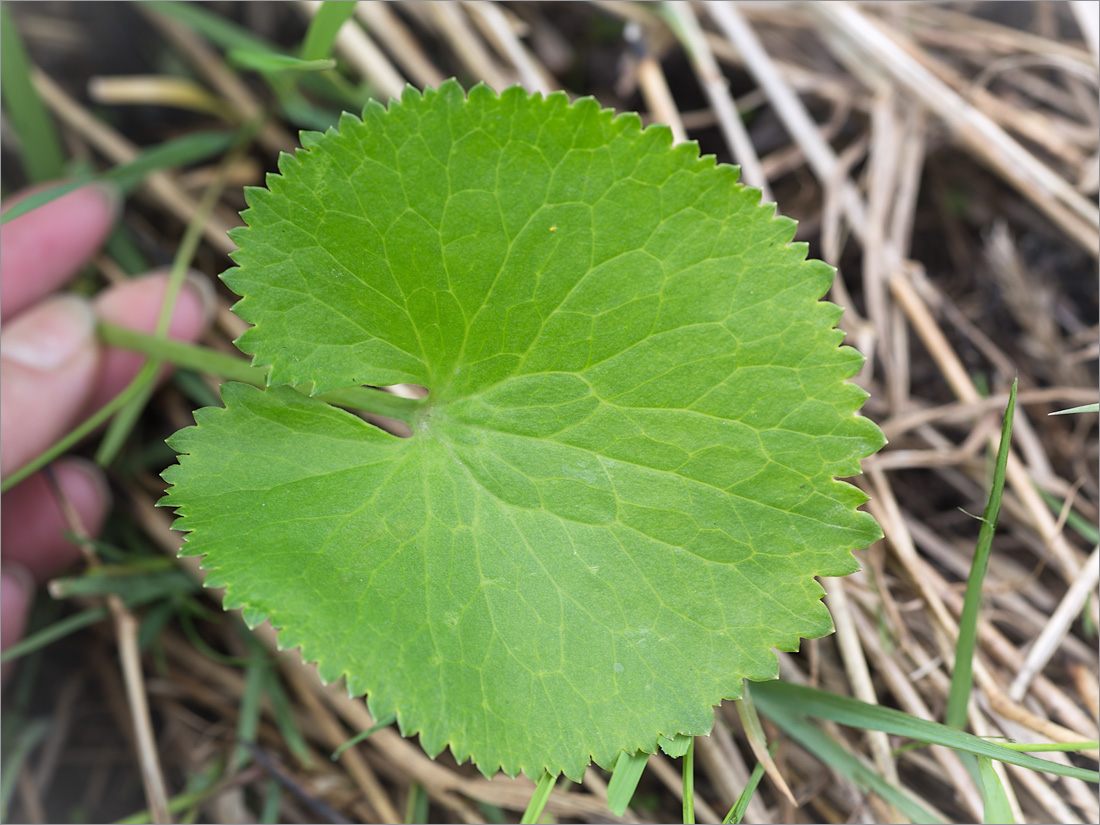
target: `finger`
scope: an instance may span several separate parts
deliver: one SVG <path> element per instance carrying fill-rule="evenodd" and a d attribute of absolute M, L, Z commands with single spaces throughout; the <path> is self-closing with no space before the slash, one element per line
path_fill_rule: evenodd
<path fill-rule="evenodd" d="M 80 556 L 80 549 L 65 536 L 73 529 L 65 516 L 54 490 L 42 472 L 33 475 L 3 495 L 0 523 L 0 539 L 5 564 L 15 563 L 27 570 L 38 583 L 48 580 L 76 562 Z M 92 463 L 80 458 L 65 458 L 51 466 L 60 493 L 83 529 L 90 537 L 98 534 L 111 500 L 109 489 L 100 470 Z"/>
<path fill-rule="evenodd" d="M 5 565 L 0 576 L 0 650 L 6 650 L 23 637 L 34 592 L 34 583 L 30 574 L 16 565 Z M 0 664 L 0 685 L 7 681 L 13 663 Z"/>
<path fill-rule="evenodd" d="M 98 372 L 99 352 L 94 333 L 95 317 L 89 301 L 74 295 L 59 295 L 43 301 L 5 325 L 0 340 L 0 422 L 0 475 L 6 476 L 43 451 L 70 427 L 92 394 Z"/>
<path fill-rule="evenodd" d="M 83 187 L 11 221 L 3 227 L 0 248 L 0 270 L 4 271 L 0 284 L 0 308 L 5 319 L 18 313 L 66 282 L 99 247 L 110 232 L 121 206 L 121 195 L 114 185 L 103 183 Z"/>
<path fill-rule="evenodd" d="M 163 273 L 156 273 L 115 286 L 101 294 L 94 302 L 95 310 L 100 319 L 149 333 L 154 332 L 168 283 L 168 276 Z M 177 300 L 169 328 L 169 336 L 178 340 L 195 341 L 204 333 L 212 317 L 215 304 L 215 294 L 209 278 L 196 271 L 187 276 Z M 97 409 L 123 390 L 140 368 L 146 357 L 134 352 L 115 348 L 107 348 L 104 353 L 100 373 L 100 380 L 92 396 L 91 409 Z"/>

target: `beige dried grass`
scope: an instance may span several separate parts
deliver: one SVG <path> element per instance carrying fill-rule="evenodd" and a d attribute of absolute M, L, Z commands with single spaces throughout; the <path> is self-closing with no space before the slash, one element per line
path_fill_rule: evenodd
<path fill-rule="evenodd" d="M 932 4 L 695 4 L 674 12 L 696 23 L 694 62 L 653 9 L 635 4 L 597 2 L 542 11 L 541 21 L 632 19 L 647 49 L 623 95 L 639 87 L 648 116 L 672 121 L 689 138 L 720 122 L 737 157 L 757 158 L 754 129 L 741 123 L 727 85 L 735 77 L 759 116 L 779 124 L 787 142 L 760 159 L 755 173 L 785 203 L 799 202 L 803 235 L 843 268 L 831 295 L 850 307 L 843 321 L 851 342 L 872 357 L 857 379 L 872 393 L 865 413 L 878 418 L 892 442 L 860 478 L 887 538 L 860 554 L 864 572 L 826 585 L 839 633 L 780 659 L 782 677 L 901 707 L 923 718 L 941 718 L 974 526 L 953 507 L 979 510 L 986 483 L 985 458 L 1012 374 L 1019 371 L 1021 422 L 981 625 L 971 724 L 982 734 L 1066 741 L 1097 736 L 1096 647 L 1064 621 L 1089 593 L 1095 623 L 1095 554 L 1037 494 L 1037 483 L 1094 520 L 1098 507 L 1095 420 L 1046 419 L 1043 412 L 1096 400 L 1096 319 L 1074 317 L 1062 280 L 1038 280 L 1021 238 L 1097 257 L 1097 211 L 1087 175 L 1097 149 L 1087 139 L 1096 122 L 1080 88 L 1096 86 L 1096 39 L 1056 40 L 1048 31 L 1060 8 L 1029 5 L 1033 31 L 984 20 L 978 7 Z M 427 789 L 434 816 L 465 822 L 485 821 L 478 803 L 496 805 L 517 817 L 529 800 L 531 783 L 499 777 L 488 781 L 444 756 L 435 761 L 387 727 L 331 764 L 326 756 L 338 743 L 375 723 L 363 703 L 321 683 L 293 654 L 274 654 L 293 698 L 293 714 L 315 757 L 310 771 L 294 766 L 265 706 L 259 740 L 304 791 L 356 819 L 397 820 L 412 782 Z M 529 27 L 506 5 L 482 2 L 364 5 L 338 46 L 357 74 L 392 95 L 409 77 L 422 84 L 452 73 L 482 79 L 497 89 L 521 79 L 529 88 L 564 88 L 567 82 L 540 61 Z M 168 668 L 146 683 L 148 700 L 186 745 L 187 770 L 199 772 L 234 750 L 235 714 L 246 686 L 237 668 L 201 655 L 175 628 L 160 637 Z M 785 741 L 776 757 L 801 805 L 797 811 L 765 785 L 751 804 L 747 821 L 897 819 L 897 813 Z M 956 819 L 981 817 L 981 798 L 955 753 L 940 748 L 898 753 L 889 737 L 823 726 L 887 777 L 897 776 Z M 723 707 L 714 735 L 697 743 L 697 812 L 713 819 L 726 810 L 748 777 L 739 722 Z M 1015 234 L 974 232 L 957 216 L 936 211 L 934 181 L 947 157 L 963 158 L 973 180 L 996 180 L 1013 210 L 991 203 L 986 211 L 1015 224 Z M 1018 814 L 1028 821 L 1095 822 L 1096 805 L 1081 786 L 1011 767 L 1005 774 Z M 261 97 L 187 29 L 157 22 L 168 46 L 197 69 L 210 95 L 247 118 L 263 109 Z M 35 81 L 71 141 L 121 163 L 138 149 L 42 72 Z M 150 541 L 173 556 L 180 542 L 167 513 L 154 509 L 160 482 L 143 477 L 124 482 L 129 514 Z M 22 813 L 40 819 L 64 760 L 63 738 L 54 737 L 17 781 Z M 577 821 L 619 821 L 606 811 L 604 775 L 590 768 L 582 785 L 552 791 L 548 813 Z M 141 194 L 141 204 L 178 231 L 197 203 L 176 175 L 157 172 Z M 661 756 L 646 788 L 662 800 L 655 814 L 629 809 L 624 822 L 676 816 L 674 771 Z M 206 804 L 211 815 L 241 814 L 245 789 L 267 775 L 253 770 L 215 786 Z M 231 250 L 224 231 L 238 221 L 228 200 L 205 228 L 210 256 Z M 721 111 L 690 111 L 680 60 Z M 72 680 L 53 708 L 58 731 L 78 725 Z M 961 298 L 980 286 L 1004 299 L 1004 312 L 977 310 Z M 259 138 L 268 151 L 292 147 L 290 131 L 272 119 Z M 241 329 L 222 294 L 223 324 L 210 343 L 226 349 Z M 191 411 L 179 396 L 167 392 L 157 403 L 168 420 L 186 421 Z M 103 676 L 116 717 L 130 714 L 117 677 Z M 232 651 L 233 630 L 213 624 L 205 629 L 212 643 Z M 1095 4 L 1073 4 L 1071 13 L 1086 35 Z M 927 238 L 931 220 L 946 226 L 935 246 Z M 971 267 L 946 268 L 941 247 Z M 298 802 L 286 801 L 283 816 L 308 815 Z M 990 378 L 988 398 L 974 381 L 977 372 Z M 258 636 L 274 651 L 273 633 L 262 627 Z M 194 559 L 183 566 L 200 577 Z"/>

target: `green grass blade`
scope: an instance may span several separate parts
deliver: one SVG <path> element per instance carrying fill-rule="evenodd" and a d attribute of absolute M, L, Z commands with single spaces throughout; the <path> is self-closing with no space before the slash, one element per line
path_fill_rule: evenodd
<path fill-rule="evenodd" d="M 52 180 L 62 176 L 64 169 L 64 155 L 57 132 L 44 104 L 34 88 L 32 80 L 32 66 L 7 4 L 0 6 L 0 91 L 5 109 L 19 137 L 21 155 L 28 178 L 33 182 Z"/>
<path fill-rule="evenodd" d="M 50 730 L 50 722 L 45 719 L 35 719 L 23 726 L 16 738 L 13 746 L 4 753 L 2 777 L 0 781 L 0 822 L 8 822 L 8 810 L 17 780 L 27 759 Z M 11 724 L 10 720 L 5 720 L 5 724 Z"/>
<path fill-rule="evenodd" d="M 772 720 L 776 725 L 823 763 L 847 778 L 863 790 L 873 791 L 915 823 L 941 823 L 946 820 L 915 800 L 906 792 L 893 785 L 867 766 L 813 723 L 785 709 L 778 702 L 774 713 L 770 707 L 771 701 L 765 692 L 757 691 L 756 696 L 758 705 Z M 763 772 L 762 766 L 758 765 L 758 769 Z"/>
<path fill-rule="evenodd" d="M 406 825 L 420 825 L 428 822 L 429 806 L 430 800 L 423 786 L 418 781 L 410 784 L 407 796 L 404 821 Z"/>
<path fill-rule="evenodd" d="M 1049 413 L 1048 415 L 1057 415 L 1074 414 L 1092 412 L 1100 412 L 1100 403 L 1094 403 L 1063 410 L 1061 410 Z"/>
<path fill-rule="evenodd" d="M 986 757 L 977 757 L 981 782 L 984 805 L 983 823 L 990 825 L 1014 825 L 1015 821 L 1007 794 L 1000 780 L 993 767 L 992 760 Z"/>
<path fill-rule="evenodd" d="M 262 807 L 258 819 L 259 823 L 280 823 L 280 813 L 282 802 L 282 787 L 278 780 L 270 777 L 265 784 L 262 799 Z"/>
<path fill-rule="evenodd" d="M 161 0 L 157 2 L 141 2 L 144 9 L 150 12 L 183 24 L 224 50 L 235 48 L 246 48 L 256 51 L 279 53 L 279 49 L 267 40 L 213 12 L 197 4 L 172 0 Z"/>
<path fill-rule="evenodd" d="M 1095 750 L 1100 748 L 1100 740 L 1085 740 L 1087 741 L 1048 743 L 1000 743 L 1002 747 L 1019 752 L 1073 752 L 1089 750 Z"/>
<path fill-rule="evenodd" d="M 968 581 L 960 620 L 951 685 L 944 722 L 951 727 L 965 728 L 967 720 L 967 708 L 973 680 L 973 658 L 977 641 L 977 627 L 982 595 L 982 586 L 990 558 L 992 541 L 999 515 L 1010 445 L 1018 382 L 1014 379 L 1004 417 L 990 494 L 984 513 Z"/>
<path fill-rule="evenodd" d="M 25 638 L 20 642 L 10 647 L 0 655 L 0 662 L 7 662 L 24 656 L 63 638 L 85 627 L 105 619 L 109 613 L 106 607 L 92 607 L 49 625 L 41 630 Z"/>
<path fill-rule="evenodd" d="M 266 652 L 257 642 L 245 642 L 249 648 L 249 662 L 246 667 L 244 688 L 238 710 L 237 739 L 238 743 L 233 760 L 235 768 L 239 771 L 250 762 L 252 753 L 248 745 L 256 745 L 261 714 L 261 702 L 271 665 L 266 656 Z"/>
<path fill-rule="evenodd" d="M 117 595 L 129 608 L 165 599 L 182 596 L 200 591 L 202 586 L 180 569 L 172 567 L 159 571 L 145 571 L 116 567 L 98 567 L 78 576 L 55 579 L 51 590 L 55 598 L 94 597 Z"/>
<path fill-rule="evenodd" d="M 797 804 L 795 798 L 786 781 L 773 759 L 753 699 L 753 694 L 746 680 L 743 684 L 742 695 L 735 705 L 747 739 L 754 754 L 763 765 L 765 772 L 779 791 L 788 799 L 792 806 Z"/>
<path fill-rule="evenodd" d="M 1089 544 L 1094 545 L 1100 543 L 1100 530 L 1072 507 L 1066 515 L 1066 523 L 1082 536 Z M 1055 515 L 1060 515 L 1066 503 L 1054 495 L 1040 488 L 1035 487 Z"/>
<path fill-rule="evenodd" d="M 241 138 L 238 132 L 201 131 L 178 137 L 142 151 L 134 160 L 114 167 L 103 174 L 102 178 L 114 181 L 127 193 L 137 188 L 151 172 L 166 168 L 181 167 L 216 156 L 230 149 Z"/>
<path fill-rule="evenodd" d="M 325 0 L 309 25 L 300 56 L 305 60 L 319 60 L 330 57 L 339 30 L 355 11 L 356 3 L 345 0 L 338 2 L 331 0 Z"/>
<path fill-rule="evenodd" d="M 618 816 L 622 816 L 624 812 L 629 805 L 650 755 L 642 751 L 631 755 L 623 751 L 618 758 L 607 787 L 608 805 L 609 809 Z"/>
<path fill-rule="evenodd" d="M 312 767 L 313 761 L 308 746 L 295 718 L 293 710 L 276 668 L 268 668 L 264 690 L 271 703 L 273 718 L 288 749 L 302 767 L 308 769 Z"/>
<path fill-rule="evenodd" d="M 757 761 L 746 785 L 723 820 L 722 825 L 739 825 L 745 814 L 749 804 L 765 772 L 763 762 Z M 774 743 L 769 752 L 774 755 Z"/>
<path fill-rule="evenodd" d="M 177 815 L 186 811 L 202 803 L 220 789 L 217 785 L 199 790 L 183 792 L 169 799 L 168 804 L 169 813 Z M 149 810 L 144 810 L 115 821 L 115 825 L 146 825 L 153 821 Z"/>
<path fill-rule="evenodd" d="M 864 729 L 876 730 L 981 756 L 985 756 L 1025 768 L 1096 783 L 1100 780 L 1099 772 L 1060 764 L 1011 750 L 946 725 L 921 719 L 895 709 L 866 703 L 847 696 L 780 681 L 755 683 L 753 687 L 754 698 L 761 711 L 778 724 L 783 716 L 806 715 Z"/>
<path fill-rule="evenodd" d="M 332 761 L 337 761 L 343 753 L 347 749 L 356 745 L 365 740 L 375 732 L 392 724 L 396 719 L 396 714 L 390 714 L 382 719 L 376 721 L 375 724 L 366 730 L 357 734 L 334 750 L 330 757 Z"/>
<path fill-rule="evenodd" d="M 520 821 L 521 825 L 533 825 L 539 821 L 552 790 L 557 780 L 557 776 L 545 772 L 537 785 L 534 793 Z"/>
<path fill-rule="evenodd" d="M 92 176 L 82 175 L 75 179 L 43 189 L 23 199 L 6 211 L 0 217 L 0 225 L 4 224 L 87 184 L 96 179 Z"/>
<path fill-rule="evenodd" d="M 683 825 L 695 825 L 694 798 L 694 767 L 693 763 L 694 747 L 694 738 L 692 738 L 685 753 L 682 766 L 683 774 Z"/>
<path fill-rule="evenodd" d="M 249 48 L 239 48 L 229 50 L 228 57 L 230 62 L 240 68 L 261 72 L 281 72 L 294 70 L 301 71 L 321 71 L 334 68 L 336 64 L 335 60 L 327 59 L 307 60 L 277 53 L 257 51 Z"/>
<path fill-rule="evenodd" d="M 107 180 L 115 182 L 125 194 L 137 188 L 151 172 L 164 168 L 182 166 L 201 161 L 225 151 L 232 145 L 237 136 L 232 133 L 198 132 L 162 143 L 144 151 L 131 161 L 114 167 L 99 175 L 93 176 L 85 175 L 75 180 L 53 186 L 24 199 L 0 216 L 0 224 L 4 224 L 91 182 Z"/>
<path fill-rule="evenodd" d="M 262 121 L 255 119 L 240 129 L 234 137 L 234 147 L 223 159 L 213 182 L 207 187 L 186 227 L 175 253 L 154 334 L 158 338 L 167 338 L 170 321 L 188 270 L 198 250 L 205 224 L 215 207 L 226 184 L 225 173 L 229 164 L 251 141 L 260 127 Z M 155 379 L 162 362 L 154 357 L 145 362 L 124 393 L 131 393 L 128 399 L 122 403 L 103 436 L 95 455 L 96 462 L 105 468 L 112 462 L 142 413 L 155 388 Z"/>

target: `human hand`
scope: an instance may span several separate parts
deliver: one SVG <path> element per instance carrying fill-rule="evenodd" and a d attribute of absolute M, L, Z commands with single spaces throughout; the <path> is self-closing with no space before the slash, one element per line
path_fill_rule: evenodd
<path fill-rule="evenodd" d="M 4 323 L 0 341 L 0 476 L 6 476 L 48 448 L 74 426 L 120 392 L 140 369 L 141 355 L 101 346 L 95 334 L 95 322 L 102 320 L 149 332 L 154 330 L 168 282 L 167 274 L 153 274 L 110 288 L 91 301 L 72 294 L 53 294 L 92 256 L 110 232 L 119 211 L 120 197 L 114 187 L 91 185 L 72 192 L 4 225 L 0 245 L 0 310 Z M 77 560 L 80 549 L 63 536 L 69 528 L 53 493 L 41 471 L 2 495 L 0 525 L 3 565 L 0 575 L 0 648 L 6 649 L 22 637 L 36 586 Z M 58 485 L 91 535 L 97 534 L 110 504 L 110 491 L 101 470 L 85 459 L 66 456 L 51 465 Z M 213 293 L 208 280 L 189 278 L 177 301 L 169 332 L 174 339 L 195 340 L 204 332 L 213 311 Z M 6 680 L 8 669 L 5 665 L 0 681 Z"/>

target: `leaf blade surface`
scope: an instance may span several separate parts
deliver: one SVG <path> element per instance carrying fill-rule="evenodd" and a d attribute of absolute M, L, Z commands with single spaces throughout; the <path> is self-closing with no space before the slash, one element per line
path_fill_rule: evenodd
<path fill-rule="evenodd" d="M 166 475 L 190 555 L 205 554 L 212 585 L 227 585 L 227 604 L 272 621 L 330 680 L 345 675 L 353 693 L 367 693 L 375 716 L 391 714 L 433 754 L 448 746 L 486 771 L 580 774 L 591 759 L 612 766 L 621 752 L 655 751 L 659 737 L 708 732 L 714 703 L 739 695 L 741 678 L 775 678 L 773 653 L 832 630 L 814 575 L 839 575 L 856 569 L 850 552 L 879 536 L 860 491 L 840 481 L 883 442 L 877 427 L 855 415 L 866 394 L 847 382 L 863 362 L 834 327 L 840 310 L 820 301 L 833 272 L 792 241 L 794 226 L 690 144 L 672 148 L 668 132 L 580 101 L 459 87 L 449 83 L 384 108 L 373 104 L 326 135 L 303 135 L 304 151 L 283 158 L 267 189 L 252 189 L 227 284 L 244 297 L 234 310 L 253 325 L 238 344 L 271 372 L 267 391 L 226 384 L 223 410 L 206 410 L 171 442 L 184 455 Z M 404 382 L 423 384 L 432 392 L 410 439 L 396 439 L 352 415 L 279 385 L 310 385 L 312 393 Z"/>

